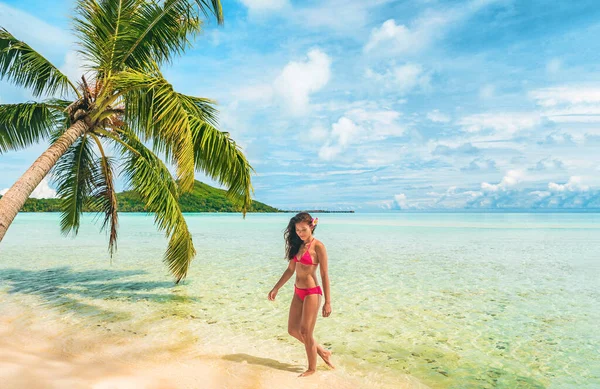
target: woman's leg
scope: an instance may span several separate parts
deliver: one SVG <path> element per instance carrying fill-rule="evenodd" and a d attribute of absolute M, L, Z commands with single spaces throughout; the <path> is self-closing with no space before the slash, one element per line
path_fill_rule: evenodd
<path fill-rule="evenodd" d="M 303 303 L 301 299 L 294 293 L 290 307 L 288 323 L 288 333 L 292 336 L 300 340 L 300 326 L 301 322 L 302 312 Z"/>
<path fill-rule="evenodd" d="M 303 305 L 303 301 L 294 293 L 290 307 L 288 323 L 288 333 L 295 338 L 304 344 L 301 334 L 301 324 Z M 325 363 L 332 368 L 334 367 L 330 360 L 331 352 L 325 349 L 319 344 L 317 344 L 317 351 L 318 355 L 322 358 Z"/>
<path fill-rule="evenodd" d="M 317 344 L 314 339 L 313 334 L 319 308 L 321 296 L 317 294 L 305 296 L 303 306 L 300 330 L 300 334 L 306 349 L 308 361 L 308 370 L 299 376 L 307 376 L 312 374 L 316 371 L 317 349 Z"/>

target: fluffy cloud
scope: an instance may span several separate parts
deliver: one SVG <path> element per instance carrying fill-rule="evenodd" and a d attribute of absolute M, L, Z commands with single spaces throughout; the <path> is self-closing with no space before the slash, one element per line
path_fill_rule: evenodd
<path fill-rule="evenodd" d="M 539 114 L 533 113 L 487 113 L 470 115 L 460 119 L 457 124 L 463 128 L 463 130 L 469 133 L 478 133 L 486 130 L 491 131 L 497 134 L 502 134 L 506 135 L 513 134 L 521 130 L 531 129 L 542 124 L 543 120 Z"/>
<path fill-rule="evenodd" d="M 537 162 L 535 166 L 529 169 L 530 170 L 541 171 L 546 171 L 561 170 L 565 168 L 564 163 L 560 160 L 555 158 L 555 159 L 546 158 Z"/>
<path fill-rule="evenodd" d="M 576 144 L 572 135 L 567 133 L 551 132 L 553 133 L 548 134 L 544 139 L 537 142 L 540 145 L 574 145 Z"/>
<path fill-rule="evenodd" d="M 491 159 L 476 158 L 470 162 L 468 166 L 461 168 L 461 171 L 492 171 L 497 170 L 495 161 Z"/>
<path fill-rule="evenodd" d="M 30 196 L 30 198 L 39 198 L 37 199 L 46 198 L 56 198 L 56 191 L 50 187 L 48 183 L 47 178 L 43 178 L 39 185 L 36 187 Z M 0 195 L 4 195 L 10 188 L 6 188 L 1 190 L 0 191 Z"/>
<path fill-rule="evenodd" d="M 441 155 L 448 156 L 460 154 L 470 155 L 479 153 L 480 149 L 474 146 L 470 143 L 466 143 L 456 147 L 451 147 L 444 145 L 437 145 L 435 149 L 432 151 L 432 155 Z"/>
<path fill-rule="evenodd" d="M 389 137 L 400 136 L 404 133 L 404 129 L 398 122 L 399 117 L 401 116 L 399 112 L 391 110 L 368 110 L 361 108 L 356 108 L 345 112 L 332 126 L 326 137 L 326 141 L 319 151 L 319 157 L 323 160 L 331 160 L 335 158 L 352 144 L 383 140 Z M 321 129 L 317 126 L 318 129 L 310 130 L 314 138 L 317 134 L 320 138 L 324 137 Z"/>
<path fill-rule="evenodd" d="M 565 86 L 538 89 L 530 92 L 529 95 L 542 109 L 543 114 L 547 116 L 554 122 L 600 122 L 600 87 L 569 85 Z"/>
<path fill-rule="evenodd" d="M 407 202 L 407 198 L 405 194 L 401 193 L 402 194 L 396 194 L 394 197 L 393 204 L 394 202 L 394 208 L 399 209 L 405 209 L 409 208 Z"/>
<path fill-rule="evenodd" d="M 419 64 L 408 63 L 400 66 L 394 66 L 383 73 L 378 73 L 368 68 L 365 74 L 368 79 L 372 79 L 390 88 L 392 88 L 397 92 L 404 94 L 416 89 L 428 89 L 430 85 L 431 76 Z"/>
<path fill-rule="evenodd" d="M 274 104 L 280 104 L 289 113 L 295 116 L 304 114 L 309 110 L 310 95 L 320 90 L 328 83 L 330 76 L 331 58 L 325 53 L 318 49 L 313 49 L 307 53 L 307 61 L 290 61 L 281 71 L 272 83 L 247 86 L 240 88 L 234 93 L 239 100 L 255 102 L 267 106 Z"/>
<path fill-rule="evenodd" d="M 588 186 L 582 184 L 582 178 L 578 176 L 571 176 L 566 184 L 558 184 L 551 181 L 548 185 L 548 189 L 552 192 L 584 192 L 589 190 Z"/>
<path fill-rule="evenodd" d="M 576 86 L 559 86 L 561 87 L 544 88 L 535 90 L 530 92 L 530 96 L 536 101 L 538 105 L 545 107 L 553 107 L 566 104 L 570 105 L 579 104 L 593 104 L 600 103 L 600 88 L 596 87 Z"/>
<path fill-rule="evenodd" d="M 533 208 L 600 208 L 600 190 L 591 188 L 582 183 L 582 178 L 578 176 L 571 176 L 567 182 L 562 185 L 551 181 L 548 185 L 548 190 L 533 191 L 529 193 L 533 200 L 533 204 L 529 205 Z"/>
<path fill-rule="evenodd" d="M 363 48 L 364 53 L 380 52 L 390 55 L 412 54 L 417 53 L 429 47 L 434 42 L 443 36 L 450 27 L 460 24 L 460 21 L 469 17 L 481 9 L 498 1 L 494 0 L 473 0 L 465 5 L 440 11 L 433 11 L 429 10 L 425 12 L 412 23 L 410 27 L 402 24 L 396 24 L 395 19 L 388 19 L 379 27 L 372 29 L 369 39 Z"/>
<path fill-rule="evenodd" d="M 293 61 L 287 64 L 274 82 L 274 91 L 286 101 L 288 109 L 295 114 L 303 114 L 308 108 L 309 98 L 310 94 L 319 90 L 325 86 L 329 80 L 330 74 L 331 59 L 328 55 L 317 49 L 312 49 L 308 54 L 308 60 L 304 62 L 297 62 Z"/>
<path fill-rule="evenodd" d="M 509 170 L 506 174 L 501 181 L 497 184 L 490 184 L 486 182 L 481 182 L 481 187 L 482 191 L 487 192 L 492 192 L 505 191 L 517 185 L 523 178 L 523 173 L 518 170 Z"/>

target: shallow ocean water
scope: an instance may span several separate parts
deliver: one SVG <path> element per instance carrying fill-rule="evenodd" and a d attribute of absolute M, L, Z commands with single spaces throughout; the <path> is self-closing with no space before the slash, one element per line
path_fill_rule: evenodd
<path fill-rule="evenodd" d="M 324 242 L 329 254 L 333 312 L 329 318 L 318 317 L 315 338 L 334 352 L 335 362 L 344 374 L 360 376 L 373 383 L 392 383 L 408 374 L 433 388 L 600 388 L 600 214 L 500 214 L 459 213 L 357 214 L 321 214 L 315 236 Z M 34 315 L 47 308 L 82 326 L 96 326 L 142 334 L 149 332 L 187 347 L 209 348 L 214 353 L 233 353 L 253 347 L 256 356 L 302 366 L 306 363 L 303 346 L 287 334 L 287 315 L 293 287 L 293 278 L 281 290 L 275 302 L 268 301 L 266 295 L 285 269 L 283 231 L 292 214 L 248 214 L 245 220 L 238 214 L 185 214 L 198 252 L 184 283 L 175 286 L 161 260 L 167 241 L 154 227 L 152 215 L 120 214 L 118 252 L 111 260 L 107 252 L 107 238 L 93 222 L 93 215 L 84 215 L 79 235 L 74 239 L 60 236 L 58 214 L 20 213 L 0 246 L 0 301 L 22 304 L 24 314 Z"/>

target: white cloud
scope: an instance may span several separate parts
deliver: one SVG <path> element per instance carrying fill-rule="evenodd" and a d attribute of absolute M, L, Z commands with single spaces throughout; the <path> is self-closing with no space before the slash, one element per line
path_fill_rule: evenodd
<path fill-rule="evenodd" d="M 330 72 L 331 60 L 329 56 L 318 49 L 314 49 L 308 52 L 308 60 L 304 62 L 298 62 L 292 61 L 286 65 L 274 83 L 275 92 L 285 100 L 288 110 L 294 114 L 304 114 L 308 108 L 310 94 L 322 89 L 327 83 L 330 77 Z"/>
<path fill-rule="evenodd" d="M 561 87 L 543 88 L 530 92 L 530 96 L 535 100 L 538 105 L 545 107 L 553 107 L 565 104 L 571 105 L 576 104 L 581 104 L 600 103 L 600 87 L 576 86 L 562 86 Z"/>
<path fill-rule="evenodd" d="M 486 130 L 491 130 L 498 134 L 511 135 L 521 130 L 530 129 L 540 125 L 543 121 L 541 116 L 537 113 L 507 112 L 505 113 L 487 113 L 471 115 L 462 118 L 456 123 L 469 133 L 477 133 Z"/>
<path fill-rule="evenodd" d="M 523 173 L 518 170 L 509 170 L 506 174 L 501 181 L 497 184 L 490 184 L 486 182 L 481 182 L 481 189 L 486 192 L 494 192 L 503 191 L 515 186 L 523 179 Z"/>
<path fill-rule="evenodd" d="M 401 193 L 402 194 L 396 194 L 394 197 L 394 206 L 400 209 L 404 209 L 409 208 L 407 202 L 407 198 L 405 194 Z"/>
<path fill-rule="evenodd" d="M 536 163 L 535 167 L 534 167 L 529 170 L 546 171 L 544 170 L 550 171 L 564 169 L 564 164 L 561 160 L 557 159 L 544 158 Z"/>
<path fill-rule="evenodd" d="M 282 9 L 288 6 L 289 4 L 287 0 L 240 0 L 242 4 L 244 4 L 248 9 L 250 13 L 259 13 L 263 12 L 274 11 Z"/>
<path fill-rule="evenodd" d="M 238 100 L 257 102 L 267 106 L 274 104 L 282 105 L 287 112 L 294 116 L 305 114 L 309 110 L 311 94 L 320 90 L 328 83 L 330 76 L 331 58 L 325 53 L 318 49 L 312 49 L 307 54 L 307 60 L 303 62 L 291 61 L 284 67 L 272 83 L 264 83 L 241 87 L 233 93 Z"/>
<path fill-rule="evenodd" d="M 369 39 L 362 50 L 366 53 L 379 52 L 389 55 L 413 54 L 421 51 L 429 47 L 433 42 L 441 37 L 445 34 L 447 29 L 459 24 L 460 21 L 470 16 L 489 4 L 496 2 L 496 0 L 474 0 L 464 6 L 438 11 L 428 11 L 424 13 L 413 22 L 410 27 L 402 24 L 396 24 L 395 19 L 387 19 L 380 27 L 372 29 Z"/>
<path fill-rule="evenodd" d="M 327 161 L 332 160 L 340 154 L 342 150 L 342 148 L 340 145 L 336 145 L 326 144 L 319 149 L 318 155 L 320 159 Z"/>
<path fill-rule="evenodd" d="M 489 171 L 496 170 L 496 163 L 494 160 L 490 159 L 476 158 L 470 162 L 470 164 L 462 168 L 461 167 L 461 171 Z"/>
<path fill-rule="evenodd" d="M 373 13 L 372 9 L 394 0 L 323 0 L 315 2 L 300 2 L 297 4 L 310 4 L 304 7 L 298 6 L 293 11 L 288 13 L 288 18 L 293 22 L 297 23 L 303 27 L 318 28 L 323 27 L 347 34 L 353 34 L 362 35 L 363 29 L 369 22 L 369 16 Z"/>
<path fill-rule="evenodd" d="M 383 23 L 381 27 L 372 29 L 368 43 L 364 47 L 364 52 L 370 52 L 375 48 L 386 43 L 390 43 L 390 46 L 393 46 L 396 52 L 413 51 L 427 43 L 424 39 L 417 39 L 418 32 L 410 31 L 405 25 L 396 25 L 395 20 L 389 19 Z"/>
<path fill-rule="evenodd" d="M 589 123 L 600 122 L 600 87 L 596 86 L 576 85 L 567 85 L 556 87 L 538 89 L 530 92 L 529 95 L 542 109 L 543 114 L 549 117 L 549 119 L 555 122 L 578 122 Z"/>
<path fill-rule="evenodd" d="M 319 124 L 314 126 L 310 129 L 309 134 L 309 136 L 308 134 L 310 140 L 318 142 L 324 141 L 328 136 L 328 130 L 323 126 Z"/>
<path fill-rule="evenodd" d="M 50 187 L 48 183 L 47 178 L 43 178 L 39 185 L 36 187 L 29 197 L 32 198 L 36 198 L 40 199 L 43 198 L 56 198 L 56 191 Z M 0 191 L 0 195 L 4 195 L 10 188 L 6 188 L 1 190 Z"/>
<path fill-rule="evenodd" d="M 401 115 L 400 112 L 389 110 L 368 110 L 361 108 L 355 108 L 345 112 L 331 127 L 323 145 L 319 151 L 319 158 L 326 160 L 331 160 L 336 158 L 342 152 L 347 150 L 349 145 L 383 140 L 387 138 L 400 136 L 404 134 L 404 128 L 397 122 Z M 376 165 L 380 158 L 371 158 L 371 156 L 366 156 L 368 165 Z M 320 129 L 316 130 L 321 137 Z M 386 153 L 379 153 L 380 156 Z"/>
<path fill-rule="evenodd" d="M 343 117 L 338 120 L 338 122 L 332 125 L 332 130 L 331 135 L 337 142 L 341 147 L 345 147 L 355 139 L 356 139 L 361 129 L 351 120 L 346 117 Z"/>
<path fill-rule="evenodd" d="M 429 73 L 425 71 L 421 65 L 412 63 L 408 63 L 400 66 L 394 66 L 384 72 L 386 73 L 378 73 L 369 68 L 367 68 L 365 75 L 367 77 L 394 89 L 394 91 L 405 94 L 415 89 L 429 89 L 431 77 Z"/>
<path fill-rule="evenodd" d="M 548 183 L 548 187 L 551 192 L 584 192 L 589 190 L 588 186 L 582 184 L 582 178 L 578 176 L 571 176 L 566 184 L 559 184 L 552 182 Z"/>
<path fill-rule="evenodd" d="M 430 121 L 440 123 L 447 123 L 451 120 L 449 116 L 443 113 L 442 114 L 438 109 L 432 111 L 427 114 L 427 117 Z"/>
<path fill-rule="evenodd" d="M 371 141 L 377 141 L 396 136 L 401 136 L 404 132 L 404 128 L 397 122 L 401 115 L 399 112 L 391 110 L 366 110 L 362 108 L 356 108 L 348 111 L 333 124 L 324 144 L 319 151 L 319 157 L 324 160 L 332 160 L 351 145 Z"/>

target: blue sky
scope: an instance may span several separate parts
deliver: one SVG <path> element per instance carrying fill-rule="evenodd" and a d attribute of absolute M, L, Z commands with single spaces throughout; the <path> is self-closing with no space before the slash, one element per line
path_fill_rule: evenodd
<path fill-rule="evenodd" d="M 223 0 L 225 26 L 208 21 L 194 48 L 163 72 L 179 92 L 216 99 L 219 104 L 221 129 L 228 131 L 243 148 L 257 173 L 253 178 L 256 199 L 279 208 L 372 211 L 456 209 L 511 209 L 600 208 L 600 38 L 600 5 L 595 1 L 538 1 L 488 0 L 454 1 L 325 0 L 319 1 L 261 0 Z M 74 1 L 0 0 L 0 24 L 48 57 L 68 75 L 77 76 L 81 63 L 75 54 L 69 18 Z M 47 146 L 40 144 L 27 150 L 0 155 L 0 190 L 9 187 Z M 0 81 L 0 104 L 33 99 L 27 92 Z M 35 196 L 52 195 L 52 181 L 41 184 Z M 216 185 L 199 172 L 197 179 Z"/>

